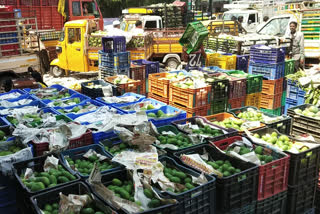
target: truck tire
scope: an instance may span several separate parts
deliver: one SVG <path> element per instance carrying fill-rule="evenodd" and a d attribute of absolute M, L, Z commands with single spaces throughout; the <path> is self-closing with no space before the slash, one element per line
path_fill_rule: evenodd
<path fill-rule="evenodd" d="M 166 67 L 170 68 L 177 69 L 180 64 L 178 60 L 176 58 L 170 57 L 172 58 L 168 58 L 166 62 Z"/>
<path fill-rule="evenodd" d="M 1 78 L 0 81 L 0 93 L 8 92 L 13 88 L 13 84 L 12 79 L 11 77 L 3 77 L 5 78 Z"/>
<path fill-rule="evenodd" d="M 65 75 L 65 71 L 57 66 L 51 66 L 50 69 L 50 74 L 55 77 L 61 77 Z"/>

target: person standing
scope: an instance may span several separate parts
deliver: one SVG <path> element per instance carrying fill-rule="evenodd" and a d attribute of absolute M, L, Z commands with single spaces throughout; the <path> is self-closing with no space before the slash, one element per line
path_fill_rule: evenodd
<path fill-rule="evenodd" d="M 290 48 L 289 56 L 292 57 L 290 58 L 295 60 L 295 72 L 299 70 L 299 68 L 304 68 L 304 61 L 305 57 L 304 46 L 304 36 L 302 32 L 298 32 L 297 29 L 297 28 L 298 23 L 294 21 L 291 22 L 290 23 L 290 35 L 286 35 L 291 39 Z"/>

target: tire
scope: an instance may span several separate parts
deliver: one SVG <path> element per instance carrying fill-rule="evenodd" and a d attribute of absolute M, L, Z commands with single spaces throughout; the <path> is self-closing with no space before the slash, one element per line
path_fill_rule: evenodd
<path fill-rule="evenodd" d="M 13 88 L 13 84 L 12 79 L 11 77 L 3 77 L 5 78 L 1 78 L 0 83 L 0 93 L 7 92 L 8 92 Z"/>
<path fill-rule="evenodd" d="M 55 77 L 63 77 L 65 75 L 65 71 L 57 66 L 51 66 L 50 69 L 50 74 Z"/>
<path fill-rule="evenodd" d="M 172 58 L 168 58 L 166 62 L 166 67 L 174 69 L 177 69 L 180 64 L 180 63 L 176 58 L 170 57 Z"/>

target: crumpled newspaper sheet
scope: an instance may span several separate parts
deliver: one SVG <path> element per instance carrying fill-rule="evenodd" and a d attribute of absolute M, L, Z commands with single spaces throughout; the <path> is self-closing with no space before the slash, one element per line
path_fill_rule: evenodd
<path fill-rule="evenodd" d="M 18 108 L 11 108 L 0 110 L 0 115 L 18 115 L 26 113 L 36 112 L 40 109 L 36 106 L 24 106 L 26 107 Z"/>
<path fill-rule="evenodd" d="M 0 101 L 0 106 L 3 107 L 8 108 L 16 106 L 25 105 L 30 103 L 34 100 L 30 99 L 21 99 L 21 100 L 13 102 L 8 102 L 10 101 L 4 100 Z"/>
<path fill-rule="evenodd" d="M 114 96 L 110 97 L 104 97 L 101 99 L 107 103 L 127 103 L 136 101 L 140 98 L 136 98 L 135 96 L 131 96 L 117 97 Z"/>
<path fill-rule="evenodd" d="M 4 94 L 0 96 L 0 100 L 4 100 L 17 98 L 23 94 L 17 92 L 13 92 L 13 93 Z"/>

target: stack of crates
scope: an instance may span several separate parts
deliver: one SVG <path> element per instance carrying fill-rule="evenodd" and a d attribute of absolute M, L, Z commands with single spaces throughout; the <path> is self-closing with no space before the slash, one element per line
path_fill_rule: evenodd
<path fill-rule="evenodd" d="M 231 109 L 244 107 L 245 103 L 246 96 L 247 92 L 247 78 L 245 77 L 239 77 L 229 76 L 228 79 L 229 79 L 228 104 L 228 109 Z M 236 72 L 242 72 L 240 71 L 233 71 Z"/>
<path fill-rule="evenodd" d="M 144 65 L 136 65 L 131 63 L 129 75 L 129 78 L 135 80 L 140 80 L 142 83 L 142 89 L 140 93 L 141 94 L 146 94 L 146 66 Z"/>
<path fill-rule="evenodd" d="M 283 85 L 285 70 L 285 49 L 280 47 L 271 47 L 263 45 L 255 45 L 250 48 L 250 53 L 249 74 L 256 74 L 263 75 L 264 80 L 262 86 L 262 92 L 260 105 L 261 111 L 277 115 L 281 115 L 281 110 L 283 94 Z"/>
<path fill-rule="evenodd" d="M 250 55 L 237 55 L 236 64 L 236 70 L 240 70 L 246 72 L 246 73 L 248 72 L 248 68 L 249 60 Z"/>
<path fill-rule="evenodd" d="M 122 75 L 126 75 L 129 76 L 130 66 L 131 61 L 130 52 L 126 51 L 126 41 L 124 36 L 115 36 L 111 37 L 103 37 L 102 40 L 102 44 L 103 50 L 98 51 L 99 55 L 99 67 L 101 78 L 104 78 L 110 76 Z"/>
<path fill-rule="evenodd" d="M 227 54 L 211 53 L 207 53 L 206 56 L 206 63 L 205 61 L 206 66 L 217 66 L 221 68 L 221 69 L 230 70 L 234 70 L 236 69 L 237 59 L 237 55 Z"/>

